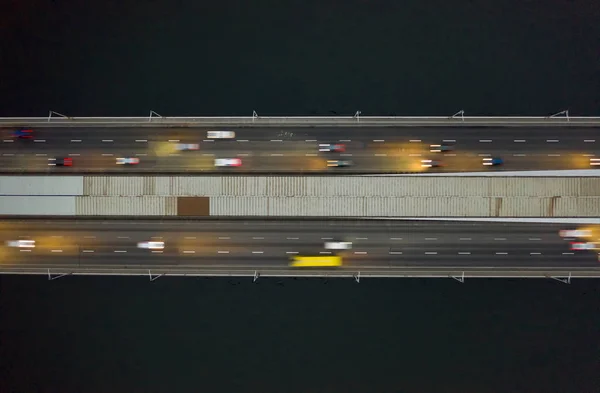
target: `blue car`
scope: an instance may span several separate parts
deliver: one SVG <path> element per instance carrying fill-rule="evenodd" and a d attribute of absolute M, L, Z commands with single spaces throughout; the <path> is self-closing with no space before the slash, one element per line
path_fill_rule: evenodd
<path fill-rule="evenodd" d="M 495 157 L 491 158 L 483 158 L 483 165 L 488 166 L 496 166 L 503 165 L 503 159 L 498 157 Z"/>
<path fill-rule="evenodd" d="M 13 137 L 20 139 L 32 139 L 33 137 L 33 129 L 21 128 L 16 130 L 13 133 Z"/>

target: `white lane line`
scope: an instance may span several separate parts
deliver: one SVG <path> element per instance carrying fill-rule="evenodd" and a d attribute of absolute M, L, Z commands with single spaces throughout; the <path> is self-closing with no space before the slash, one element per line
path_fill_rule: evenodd
<path fill-rule="evenodd" d="M 473 239 L 471 238 L 461 238 L 458 240 L 463 241 L 469 241 Z"/>
<path fill-rule="evenodd" d="M 415 140 L 411 139 L 410 142 L 414 143 L 418 143 L 422 141 L 420 140 Z"/>
<path fill-rule="evenodd" d="M 403 238 L 397 238 L 394 237 L 390 238 L 390 240 L 403 240 Z"/>
<path fill-rule="evenodd" d="M 452 153 L 446 153 L 448 154 L 444 154 L 444 156 L 456 156 L 456 154 Z"/>
<path fill-rule="evenodd" d="M 50 237 L 54 238 L 63 238 L 63 236 L 57 235 L 55 235 Z"/>
<path fill-rule="evenodd" d="M 70 153 L 69 156 L 80 156 L 80 154 L 76 153 Z"/>
<path fill-rule="evenodd" d="M 593 143 L 596 141 L 594 140 L 589 140 L 587 139 L 583 141 L 586 143 Z"/>
<path fill-rule="evenodd" d="M 374 156 L 379 157 L 384 157 L 388 155 L 386 154 L 381 154 L 378 153 L 374 154 Z"/>
<path fill-rule="evenodd" d="M 64 250 L 57 249 L 55 250 L 51 250 L 51 252 L 60 253 L 64 252 L 62 251 Z"/>
<path fill-rule="evenodd" d="M 129 237 L 127 236 L 119 236 L 116 238 L 121 239 L 129 239 Z"/>
<path fill-rule="evenodd" d="M 437 252 L 425 252 L 425 255 L 437 255 Z"/>
<path fill-rule="evenodd" d="M 86 238 L 93 239 L 97 237 L 95 236 L 84 236 L 84 238 L 85 238 L 88 239 Z"/>
<path fill-rule="evenodd" d="M 490 154 L 478 154 L 478 156 L 483 157 L 488 157 L 492 155 Z"/>
<path fill-rule="evenodd" d="M 262 254 L 265 252 L 263 251 L 252 251 L 253 254 Z"/>
<path fill-rule="evenodd" d="M 249 142 L 249 140 L 238 140 L 238 142 Z"/>
<path fill-rule="evenodd" d="M 197 238 L 195 237 L 184 237 L 184 239 L 189 240 L 194 240 Z"/>
<path fill-rule="evenodd" d="M 566 255 L 574 255 L 574 253 L 572 252 L 564 252 L 561 254 Z"/>
<path fill-rule="evenodd" d="M 351 142 L 351 140 L 340 140 L 340 142 Z"/>
<path fill-rule="evenodd" d="M 389 254 L 392 255 L 402 255 L 402 252 L 392 251 L 390 251 Z"/>
<path fill-rule="evenodd" d="M 506 255 L 509 253 L 505 252 L 496 252 L 496 255 Z"/>
<path fill-rule="evenodd" d="M 246 157 L 250 155 L 247 153 L 239 153 L 241 154 L 237 154 L 237 156 L 242 157 Z"/>
<path fill-rule="evenodd" d="M 321 240 L 331 240 L 334 238 L 321 238 Z"/>
<path fill-rule="evenodd" d="M 74 139 L 70 141 L 73 143 L 79 143 L 83 141 L 78 139 Z"/>
<path fill-rule="evenodd" d="M 34 140 L 34 142 L 42 143 L 47 141 L 45 140 Z"/>
<path fill-rule="evenodd" d="M 201 155 L 205 156 L 214 156 L 214 154 L 210 153 L 205 153 Z"/>
<path fill-rule="evenodd" d="M 10 153 L 4 153 L 3 156 L 14 156 L 14 154 Z"/>
<path fill-rule="evenodd" d="M 175 142 L 176 143 L 181 141 L 179 140 L 168 140 L 168 142 Z"/>
<path fill-rule="evenodd" d="M 559 142 L 559 140 L 555 140 L 554 139 L 550 140 L 546 140 L 546 142 L 551 143 L 555 143 Z"/>
<path fill-rule="evenodd" d="M 548 154 L 548 156 L 555 157 L 557 157 L 561 155 L 559 154 Z"/>
<path fill-rule="evenodd" d="M 530 255 L 541 255 L 541 253 L 539 252 L 530 252 Z"/>
<path fill-rule="evenodd" d="M 299 238 L 295 238 L 287 237 L 287 240 L 299 240 Z"/>
<path fill-rule="evenodd" d="M 102 154 L 102 156 L 113 156 L 113 154 L 108 154 L 104 153 L 106 154 Z"/>
<path fill-rule="evenodd" d="M 102 142 L 115 142 L 112 140 L 102 140 Z"/>
<path fill-rule="evenodd" d="M 494 238 L 495 241 L 504 241 L 507 239 L 505 238 Z"/>
<path fill-rule="evenodd" d="M 526 142 L 526 140 L 520 139 L 515 139 L 514 142 L 517 143 L 522 143 Z"/>
<path fill-rule="evenodd" d="M 95 251 L 93 250 L 83 250 L 84 253 L 92 253 Z"/>
<path fill-rule="evenodd" d="M 539 241 L 542 239 L 540 238 L 529 238 L 530 241 Z"/>
<path fill-rule="evenodd" d="M 352 156 L 352 154 L 350 153 L 341 153 L 340 156 Z"/>
<path fill-rule="evenodd" d="M 373 142 L 385 142 L 385 140 L 373 140 Z"/>
<path fill-rule="evenodd" d="M 584 157 L 594 157 L 594 154 L 583 154 Z"/>
<path fill-rule="evenodd" d="M 115 253 L 125 253 L 128 251 L 122 250 L 114 250 Z"/>
<path fill-rule="evenodd" d="M 455 140 L 443 140 L 443 142 L 448 142 L 453 143 L 457 141 Z"/>
<path fill-rule="evenodd" d="M 479 140 L 479 142 L 484 143 L 488 143 L 492 142 L 492 140 L 486 139 L 484 140 Z"/>
<path fill-rule="evenodd" d="M 290 251 L 286 252 L 286 254 L 298 254 L 298 252 L 294 251 Z"/>
<path fill-rule="evenodd" d="M 283 140 L 271 140 L 271 142 L 283 142 Z"/>
<path fill-rule="evenodd" d="M 152 251 L 152 253 L 162 254 L 164 252 L 162 251 Z"/>
<path fill-rule="evenodd" d="M 193 250 L 184 250 L 183 253 L 188 254 L 192 254 L 196 252 Z"/>
<path fill-rule="evenodd" d="M 410 157 L 419 157 L 422 155 L 420 154 L 409 154 Z"/>
<path fill-rule="evenodd" d="M 162 239 L 163 237 L 158 236 L 155 236 L 151 237 L 151 239 Z"/>
<path fill-rule="evenodd" d="M 220 237 L 217 239 L 222 240 L 229 240 L 232 238 L 228 237 Z"/>
<path fill-rule="evenodd" d="M 220 250 L 219 249 L 218 254 L 229 254 L 229 251 L 224 250 Z"/>
<path fill-rule="evenodd" d="M 527 155 L 525 154 L 513 154 L 513 156 L 518 157 L 523 157 Z"/>
<path fill-rule="evenodd" d="M 203 140 L 203 142 L 216 142 L 213 140 Z"/>
<path fill-rule="evenodd" d="M 36 156 L 47 156 L 47 154 L 36 154 Z"/>
<path fill-rule="evenodd" d="M 3 140 L 3 142 L 8 143 L 12 143 L 15 141 L 13 140 Z"/>
<path fill-rule="evenodd" d="M 145 139 L 140 139 L 142 140 L 134 140 L 137 142 L 143 142 L 141 143 L 149 142 Z"/>
<path fill-rule="evenodd" d="M 368 253 L 364 251 L 363 251 L 355 251 L 354 254 L 360 255 L 364 255 Z"/>
<path fill-rule="evenodd" d="M 317 154 L 313 153 L 309 153 L 305 154 L 305 156 L 317 156 Z"/>
<path fill-rule="evenodd" d="M 29 249 L 20 249 L 21 252 L 30 252 L 33 250 Z"/>
<path fill-rule="evenodd" d="M 283 154 L 276 153 L 272 153 L 271 156 L 283 156 Z"/>
<path fill-rule="evenodd" d="M 327 251 L 321 251 L 320 254 L 327 254 L 328 255 L 332 253 L 328 251 Z"/>
<path fill-rule="evenodd" d="M 140 154 L 136 154 L 136 156 L 147 156 L 147 154 L 145 153 L 138 153 Z"/>
<path fill-rule="evenodd" d="M 469 255 L 472 253 L 470 252 L 458 252 L 459 255 Z"/>
<path fill-rule="evenodd" d="M 305 140 L 305 142 L 317 142 L 317 140 Z"/>
<path fill-rule="evenodd" d="M 253 237 L 253 240 L 262 240 L 265 238 L 263 237 Z"/>
<path fill-rule="evenodd" d="M 358 238 L 357 236 L 356 240 L 368 240 L 368 238 Z"/>
<path fill-rule="evenodd" d="M 437 238 L 425 238 L 426 241 L 432 241 L 439 240 Z"/>
<path fill-rule="evenodd" d="M 181 156 L 181 154 L 175 153 L 170 153 L 169 156 Z"/>

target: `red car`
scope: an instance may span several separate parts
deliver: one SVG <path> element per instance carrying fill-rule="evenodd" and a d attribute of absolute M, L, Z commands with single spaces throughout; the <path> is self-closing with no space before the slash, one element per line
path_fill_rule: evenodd
<path fill-rule="evenodd" d="M 344 144 L 320 144 L 319 147 L 319 151 L 324 152 L 344 152 L 346 149 Z"/>
<path fill-rule="evenodd" d="M 32 139 L 33 137 L 33 129 L 22 128 L 14 131 L 13 136 L 14 137 L 20 139 Z"/>
<path fill-rule="evenodd" d="M 73 161 L 71 157 L 67 157 L 65 158 L 54 158 L 48 159 L 49 163 L 47 164 L 50 166 L 67 166 L 69 167 L 73 165 Z"/>

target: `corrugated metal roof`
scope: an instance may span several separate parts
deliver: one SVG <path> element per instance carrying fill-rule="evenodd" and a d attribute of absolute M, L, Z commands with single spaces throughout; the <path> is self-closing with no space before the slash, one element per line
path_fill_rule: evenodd
<path fill-rule="evenodd" d="M 83 176 L 0 176 L 0 195 L 27 195 L 32 196 L 41 195 L 66 196 L 83 195 Z"/>
<path fill-rule="evenodd" d="M 69 215 L 74 216 L 76 213 L 76 207 L 75 196 L 0 196 L 0 215 Z"/>
<path fill-rule="evenodd" d="M 321 177 L 284 176 L 276 177 L 184 177 L 86 177 L 84 181 L 84 195 L 101 196 L 137 196 L 144 195 L 167 196 L 214 196 L 293 197 L 299 196 L 314 197 L 404 197 L 518 197 L 593 196 L 600 195 L 600 178 L 551 178 L 481 177 L 477 178 L 439 177 L 339 177 L 335 176 Z"/>
<path fill-rule="evenodd" d="M 76 204 L 76 209 L 77 215 L 120 215 L 133 216 L 137 215 L 144 216 L 160 216 L 164 215 L 168 216 L 177 215 L 177 197 L 156 197 L 152 196 L 130 197 L 95 197 L 85 196 L 83 197 L 77 197 Z"/>

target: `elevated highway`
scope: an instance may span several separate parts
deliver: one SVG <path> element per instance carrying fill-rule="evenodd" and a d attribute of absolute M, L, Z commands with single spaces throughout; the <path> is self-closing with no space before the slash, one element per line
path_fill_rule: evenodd
<path fill-rule="evenodd" d="M 409 221 L 286 221 L 243 220 L 223 221 L 134 221 L 62 220 L 26 221 L 7 220 L 0 224 L 0 240 L 32 239 L 36 241 L 35 249 L 1 248 L 0 273 L 46 273 L 50 270 L 57 273 L 124 274 L 153 271 L 157 274 L 226 275 L 244 275 L 251 272 L 268 275 L 348 276 L 359 272 L 368 276 L 402 276 L 409 275 L 440 276 L 463 273 L 475 276 L 512 276 L 541 277 L 569 272 L 575 276 L 600 276 L 600 266 L 594 252 L 577 252 L 570 250 L 569 244 L 557 235 L 564 226 L 555 224 L 475 223 Z M 345 259 L 342 269 L 297 270 L 288 267 L 289 258 L 295 255 L 329 255 L 322 245 L 329 240 L 353 241 L 353 248 L 340 254 Z M 166 249 L 158 251 L 137 248 L 137 243 L 143 241 L 164 241 Z"/>
<path fill-rule="evenodd" d="M 229 141 L 207 139 L 207 132 L 211 128 L 202 125 L 146 128 L 138 125 L 125 126 L 117 122 L 114 127 L 81 125 L 74 126 L 33 124 L 34 136 L 30 141 L 11 138 L 14 127 L 0 121 L 0 173 L 33 173 L 49 175 L 67 173 L 126 173 L 171 174 L 184 173 L 207 174 L 297 173 L 333 174 L 454 172 L 583 169 L 590 169 L 590 158 L 600 157 L 600 134 L 597 128 L 588 124 L 554 123 L 552 127 L 526 125 L 510 126 L 477 126 L 451 123 L 437 126 L 409 125 L 348 127 L 343 125 L 333 127 L 319 126 L 303 127 L 261 126 L 247 127 L 219 126 L 236 132 L 236 139 Z M 217 158 L 240 158 L 243 166 L 236 168 L 216 168 L 213 161 Z M 73 167 L 48 167 L 48 158 L 69 157 L 73 159 Z M 345 145 L 345 151 L 335 153 L 319 152 L 319 144 L 337 143 Z M 115 165 L 117 157 L 138 157 L 140 165 L 128 166 Z M 430 144 L 454 144 L 453 150 L 441 153 L 430 153 Z M 487 157 L 502 157 L 505 163 L 499 167 L 483 166 L 483 159 Z M 347 168 L 327 167 L 327 160 L 350 160 L 354 165 Z M 420 166 L 423 159 L 440 160 L 445 167 L 427 169 Z M 176 143 L 199 144 L 199 151 L 177 151 Z"/>

